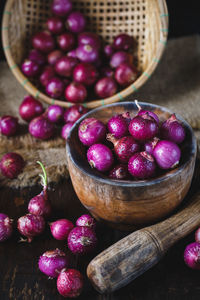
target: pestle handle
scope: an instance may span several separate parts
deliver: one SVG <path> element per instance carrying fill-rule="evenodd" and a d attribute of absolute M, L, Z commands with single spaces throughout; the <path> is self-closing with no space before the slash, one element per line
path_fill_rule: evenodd
<path fill-rule="evenodd" d="M 114 291 L 126 285 L 152 267 L 158 262 L 169 248 L 176 242 L 187 235 L 194 230 L 200 225 L 200 191 L 194 195 L 187 207 L 171 217 L 159 223 L 134 232 L 114 244 L 94 258 L 89 264 L 87 270 L 87 274 L 93 285 L 100 293 L 105 293 Z"/>

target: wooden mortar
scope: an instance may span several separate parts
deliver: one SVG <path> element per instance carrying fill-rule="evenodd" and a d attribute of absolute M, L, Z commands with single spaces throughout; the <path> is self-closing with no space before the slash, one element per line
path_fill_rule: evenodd
<path fill-rule="evenodd" d="M 134 230 L 148 225 L 160 220 L 170 214 L 183 200 L 189 189 L 193 175 L 197 150 L 196 141 L 192 130 L 188 123 L 179 116 L 176 117 L 184 124 L 186 132 L 186 139 L 181 148 L 182 154 L 179 166 L 172 170 L 166 172 L 155 178 L 147 180 L 110 180 L 107 175 L 101 173 L 90 167 L 86 157 L 87 148 L 83 146 L 78 137 L 78 128 L 83 119 L 93 117 L 98 119 L 105 123 L 114 115 L 129 111 L 133 117 L 138 110 L 134 102 L 124 102 L 105 106 L 91 111 L 77 121 L 73 128 L 67 141 L 67 159 L 69 171 L 73 186 L 78 197 L 82 203 L 96 219 L 101 220 L 114 227 L 123 230 Z M 166 120 L 173 113 L 167 109 L 156 105 L 144 103 L 140 103 L 141 107 L 146 110 L 154 111 L 159 117 L 161 121 Z"/>

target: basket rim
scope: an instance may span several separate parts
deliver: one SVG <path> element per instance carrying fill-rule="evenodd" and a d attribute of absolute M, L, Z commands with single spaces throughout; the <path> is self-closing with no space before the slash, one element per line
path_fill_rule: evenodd
<path fill-rule="evenodd" d="M 2 28 L 2 40 L 3 48 L 6 58 L 9 67 L 16 78 L 19 82 L 26 90 L 30 94 L 34 97 L 50 105 L 55 104 L 66 108 L 76 104 L 79 104 L 90 109 L 120 101 L 125 101 L 127 97 L 135 92 L 149 79 L 156 68 L 161 58 L 167 43 L 169 16 L 167 7 L 166 0 L 155 0 L 159 6 L 160 16 L 159 18 L 160 22 L 160 37 L 159 46 L 157 47 L 155 55 L 152 60 L 147 67 L 138 78 L 134 82 L 124 89 L 112 96 L 104 99 L 93 100 L 88 102 L 78 103 L 72 103 L 51 98 L 46 95 L 38 89 L 30 82 L 28 78 L 24 76 L 19 67 L 14 60 L 11 53 L 10 48 L 8 36 L 8 30 L 11 13 L 10 11 L 13 4 L 15 0 L 7 0 L 3 13 Z"/>

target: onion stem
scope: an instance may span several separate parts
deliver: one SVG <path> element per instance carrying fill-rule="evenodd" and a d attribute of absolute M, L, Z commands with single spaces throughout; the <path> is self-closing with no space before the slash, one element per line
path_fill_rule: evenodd
<path fill-rule="evenodd" d="M 39 161 L 36 162 L 41 166 L 43 173 L 44 174 L 39 174 L 39 175 L 42 179 L 42 185 L 45 190 L 47 186 L 47 175 L 44 165 Z"/>
<path fill-rule="evenodd" d="M 138 110 L 141 110 L 141 106 L 139 105 L 138 100 L 136 100 L 134 101 L 136 106 L 137 106 Z"/>

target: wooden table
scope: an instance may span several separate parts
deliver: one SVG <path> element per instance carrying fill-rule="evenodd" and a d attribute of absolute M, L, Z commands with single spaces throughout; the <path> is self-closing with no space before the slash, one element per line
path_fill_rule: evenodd
<path fill-rule="evenodd" d="M 194 240 L 194 233 L 182 240 L 172 248 L 159 264 L 135 280 L 134 282 L 110 295 L 100 295 L 95 291 L 86 277 L 85 272 L 88 263 L 95 255 L 127 234 L 108 228 L 101 224 L 98 224 L 97 231 L 99 242 L 96 252 L 89 256 L 77 257 L 71 256 L 71 266 L 79 269 L 85 276 L 85 284 L 83 292 L 78 299 L 85 299 L 98 300 L 102 299 L 113 300 L 146 300 L 167 299 L 174 300 L 179 299 L 186 300 L 200 299 L 200 283 L 199 278 L 200 272 L 192 270 L 185 266 L 183 259 L 183 254 L 185 246 Z M 16 299 L 25 300 L 54 300 L 65 299 L 58 294 L 56 288 L 56 280 L 50 280 L 39 271 L 37 263 L 40 255 L 46 251 L 57 247 L 69 253 L 65 242 L 57 241 L 53 239 L 47 226 L 45 233 L 34 240 L 31 244 L 18 242 L 20 237 L 16 229 L 14 234 L 10 240 L 0 244 L 0 300 Z M 70 179 L 66 182 L 61 182 L 57 187 L 51 187 L 50 199 L 54 210 L 54 219 L 66 217 L 73 221 L 85 211 L 76 196 L 71 184 Z M 13 218 L 15 228 L 17 218 L 26 213 L 27 208 L 27 204 L 30 198 L 40 192 L 41 188 L 40 186 L 29 189 L 17 190 L 13 190 L 6 188 L 1 188 L 0 193 L 0 212 L 6 213 Z"/>

